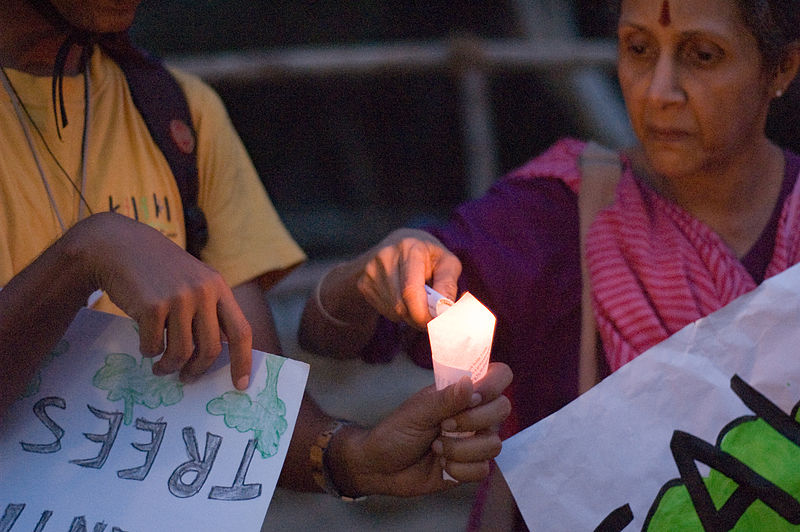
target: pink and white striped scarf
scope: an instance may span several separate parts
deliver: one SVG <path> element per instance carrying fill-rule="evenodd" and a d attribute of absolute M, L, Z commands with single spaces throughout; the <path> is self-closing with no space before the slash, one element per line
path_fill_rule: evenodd
<path fill-rule="evenodd" d="M 754 280 L 720 237 L 707 226 L 676 205 L 660 197 L 651 189 L 636 180 L 627 161 L 623 161 L 623 174 L 617 188 L 615 202 L 600 213 L 590 227 L 587 237 L 587 258 L 593 294 L 594 311 L 610 368 L 614 371 L 640 354 L 692 322 L 720 308 L 756 287 Z M 800 187 L 795 187 L 783 204 L 773 255 L 766 272 L 767 278 L 781 272 L 800 261 Z M 570 138 L 556 144 L 544 154 L 521 168 L 518 173 L 530 177 L 558 177 L 578 193 L 580 177 L 578 158 L 585 144 Z"/>

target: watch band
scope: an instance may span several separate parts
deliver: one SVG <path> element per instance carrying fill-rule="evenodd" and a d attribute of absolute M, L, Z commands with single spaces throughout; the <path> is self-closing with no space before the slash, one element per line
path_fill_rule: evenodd
<path fill-rule="evenodd" d="M 309 458 L 314 480 L 323 491 L 344 501 L 349 502 L 360 501 L 366 499 L 366 496 L 360 497 L 353 497 L 342 495 L 336 487 L 331 478 L 326 462 L 326 456 L 329 445 L 334 435 L 344 427 L 353 424 L 345 420 L 333 420 L 328 427 L 319 434 L 310 448 Z"/>

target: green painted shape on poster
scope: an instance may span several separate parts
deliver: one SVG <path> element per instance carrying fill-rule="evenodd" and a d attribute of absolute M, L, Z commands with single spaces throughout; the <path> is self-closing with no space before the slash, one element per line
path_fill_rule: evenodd
<path fill-rule="evenodd" d="M 267 368 L 267 375 L 265 381 L 265 386 L 256 396 L 253 401 L 247 393 L 236 391 L 227 392 L 221 396 L 211 400 L 206 407 L 207 413 L 224 416 L 224 421 L 227 426 L 240 432 L 253 432 L 257 441 L 256 448 L 264 459 L 277 454 L 281 437 L 289 427 L 285 418 L 286 410 L 285 403 L 278 397 L 277 384 L 280 371 L 285 359 L 280 357 L 272 356 L 267 356 L 265 361 Z"/>
<path fill-rule="evenodd" d="M 127 425 L 132 424 L 134 407 L 138 404 L 153 409 L 162 406 L 169 406 L 178 403 L 183 397 L 183 386 L 179 381 L 153 375 L 152 370 L 153 362 L 151 358 L 142 357 L 139 364 L 134 356 L 123 353 L 113 353 L 106 356 L 104 366 L 94 374 L 92 383 L 96 388 L 109 391 L 107 398 L 111 401 L 123 401 L 124 407 L 124 413 L 123 422 Z"/>
<path fill-rule="evenodd" d="M 735 425 L 721 437 L 720 448 L 737 459 L 796 499 L 800 501 L 800 448 L 779 433 L 761 418 L 755 418 Z M 650 532 L 672 531 L 676 530 L 704 532 L 686 487 L 681 483 L 677 483 L 663 492 L 646 530 Z M 740 532 L 768 530 L 772 532 L 800 531 L 800 526 L 790 524 L 760 500 L 756 500 L 742 515 L 732 530 Z M 736 482 L 711 468 L 708 477 L 702 478 L 717 509 L 721 508 L 738 486 Z"/>

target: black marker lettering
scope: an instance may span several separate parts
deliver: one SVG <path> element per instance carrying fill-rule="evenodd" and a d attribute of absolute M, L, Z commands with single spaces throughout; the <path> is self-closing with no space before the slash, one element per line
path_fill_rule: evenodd
<path fill-rule="evenodd" d="M 159 201 L 158 197 L 154 192 L 152 195 L 154 207 L 155 214 L 155 218 L 158 218 L 160 214 L 161 210 L 161 205 Z"/>
<path fill-rule="evenodd" d="M 208 499 L 227 500 L 249 500 L 259 497 L 261 493 L 262 484 L 244 484 L 246 475 L 255 450 L 257 440 L 251 438 L 248 442 L 235 478 L 233 485 L 229 487 L 215 486 L 211 488 Z"/>
<path fill-rule="evenodd" d="M 53 513 L 53 512 L 49 510 L 45 510 L 42 514 L 33 532 L 42 532 Z"/>
<path fill-rule="evenodd" d="M 70 527 L 69 532 L 87 532 L 86 527 L 85 516 L 79 516 L 74 518 Z"/>
<path fill-rule="evenodd" d="M 670 482 L 665 487 L 683 484 L 688 492 L 697 515 L 706 531 L 728 530 L 734 527 L 742 516 L 755 501 L 759 500 L 792 525 L 800 524 L 800 503 L 794 497 L 753 470 L 732 455 L 720 449 L 721 437 L 715 446 L 685 432 L 674 431 L 670 447 L 681 477 Z M 800 445 L 800 424 L 760 393 L 742 380 L 737 374 L 731 378 L 731 388 L 747 407 L 766 423 L 793 444 Z M 718 511 L 705 484 L 696 466 L 696 460 L 705 464 L 739 484 Z M 662 497 L 667 490 L 663 489 L 652 505 L 642 530 L 648 530 L 650 521 L 655 514 Z"/>
<path fill-rule="evenodd" d="M 611 512 L 600 524 L 595 530 L 595 532 L 622 532 L 633 520 L 634 516 L 629 504 L 625 504 Z"/>
<path fill-rule="evenodd" d="M 0 519 L 0 532 L 9 532 L 24 509 L 26 504 L 8 504 L 5 509 L 3 516 Z"/>
<path fill-rule="evenodd" d="M 168 482 L 169 491 L 176 497 L 185 498 L 193 496 L 201 489 L 209 474 L 223 437 L 207 432 L 204 459 L 200 459 L 193 427 L 184 427 L 183 432 L 183 437 L 190 460 L 180 465 L 171 475 Z M 188 484 L 184 482 L 183 476 L 195 472 L 195 478 Z"/>
<path fill-rule="evenodd" d="M 151 422 L 139 417 L 135 423 L 137 429 L 151 432 L 151 440 L 147 443 L 132 443 L 131 445 L 136 449 L 142 452 L 146 452 L 145 462 L 142 466 L 135 468 L 121 470 L 117 472 L 118 477 L 121 478 L 141 481 L 145 479 L 151 468 L 161 445 L 167 425 L 167 422 Z"/>
<path fill-rule="evenodd" d="M 70 460 L 70 462 L 80 466 L 99 469 L 103 466 L 109 455 L 112 446 L 115 440 L 123 418 L 123 414 L 119 412 L 106 412 L 96 409 L 90 405 L 86 405 L 97 418 L 107 420 L 109 425 L 109 430 L 104 434 L 94 434 L 84 433 L 84 436 L 91 441 L 103 444 L 97 457 L 90 459 L 78 459 Z"/>
<path fill-rule="evenodd" d="M 47 444 L 33 444 L 24 442 L 20 442 L 23 449 L 28 452 L 39 453 L 53 453 L 61 450 L 61 439 L 64 435 L 65 431 L 48 416 L 45 409 L 50 406 L 54 406 L 62 409 L 66 409 L 66 403 L 64 399 L 59 397 L 45 397 L 36 402 L 33 409 L 35 415 L 50 431 L 56 438 L 54 442 Z"/>

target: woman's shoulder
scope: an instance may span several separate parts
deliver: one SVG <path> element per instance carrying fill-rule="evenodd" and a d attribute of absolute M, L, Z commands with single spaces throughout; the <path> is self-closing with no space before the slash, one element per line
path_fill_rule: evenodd
<path fill-rule="evenodd" d="M 511 181 L 528 180 L 538 178 L 554 178 L 559 179 L 575 192 L 579 190 L 580 180 L 580 157 L 588 143 L 584 141 L 568 137 L 559 140 L 543 152 L 508 174 L 505 179 Z"/>

